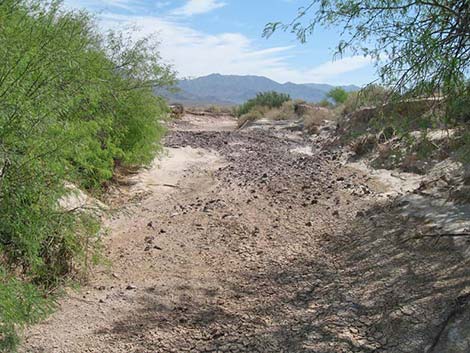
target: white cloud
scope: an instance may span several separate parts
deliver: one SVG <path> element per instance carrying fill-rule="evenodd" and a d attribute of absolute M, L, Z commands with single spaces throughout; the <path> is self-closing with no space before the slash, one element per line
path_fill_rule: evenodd
<path fill-rule="evenodd" d="M 99 7 L 100 8 L 121 9 L 129 11 L 134 11 L 139 8 L 140 8 L 142 4 L 140 0 L 102 0 L 98 1 L 94 0 L 65 0 L 65 4 L 69 7 L 73 8 L 77 7 L 86 8 L 95 8 Z"/>
<path fill-rule="evenodd" d="M 345 83 L 343 77 L 347 74 L 368 66 L 372 63 L 372 59 L 359 56 L 348 57 L 332 62 L 327 62 L 315 67 L 307 68 L 295 68 L 288 60 L 294 46 L 282 46 L 265 49 L 259 49 L 251 39 L 240 33 L 230 33 L 208 34 L 197 30 L 173 20 L 150 16 L 122 15 L 109 13 L 101 15 L 101 25 L 105 28 L 110 28 L 136 26 L 138 30 L 136 36 L 145 36 L 157 33 L 157 39 L 161 41 L 160 50 L 163 58 L 174 66 L 180 77 L 195 77 L 215 73 L 241 75 L 259 75 L 266 76 L 280 82 L 313 83 L 324 83 L 341 84 Z"/>
<path fill-rule="evenodd" d="M 317 67 L 312 70 L 310 70 L 310 74 L 320 76 L 326 76 L 337 75 L 357 70 L 363 68 L 371 63 L 371 58 L 362 56 L 354 56 L 350 57 L 346 57 L 339 60 L 325 63 Z"/>
<path fill-rule="evenodd" d="M 217 0 L 189 0 L 185 5 L 181 7 L 174 10 L 172 14 L 176 15 L 185 16 L 191 16 L 206 13 L 225 6 L 226 4 Z"/>

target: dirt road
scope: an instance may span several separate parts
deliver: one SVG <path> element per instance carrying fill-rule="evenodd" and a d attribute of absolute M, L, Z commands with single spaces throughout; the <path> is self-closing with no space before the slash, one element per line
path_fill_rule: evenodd
<path fill-rule="evenodd" d="M 333 152 L 318 149 L 300 133 L 265 129 L 235 130 L 234 122 L 227 118 L 186 117 L 173 125 L 166 142 L 168 153 L 150 169 L 134 177 L 135 184 L 114 198 L 127 201 L 119 213 L 107 221 L 109 231 L 105 238 L 105 254 L 112 264 L 98 268 L 87 286 L 63 299 L 58 310 L 50 319 L 26 332 L 22 352 L 72 353 L 97 352 L 354 352 L 418 352 L 433 343 L 446 311 L 430 311 L 429 305 L 443 305 L 452 301 L 450 290 L 463 289 L 468 276 L 460 272 L 458 255 L 451 257 L 443 264 L 439 258 L 447 245 L 426 250 L 426 255 L 416 255 L 414 248 L 390 247 L 380 235 L 404 224 L 403 219 L 378 204 L 378 196 L 384 187 L 360 171 L 341 164 Z M 447 269 L 451 266 L 454 274 L 449 278 Z M 427 328 L 435 321 L 435 330 Z M 434 295 L 438 283 L 439 296 Z"/>

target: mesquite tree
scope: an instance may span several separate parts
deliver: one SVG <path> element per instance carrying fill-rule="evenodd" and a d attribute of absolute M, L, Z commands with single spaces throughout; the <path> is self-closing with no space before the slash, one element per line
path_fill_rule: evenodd
<path fill-rule="evenodd" d="M 337 46 L 337 54 L 341 55 L 346 52 L 359 53 L 373 57 L 377 60 L 380 77 L 383 82 L 401 93 L 406 92 L 412 95 L 427 95 L 439 92 L 450 100 L 463 95 L 466 90 L 465 80 L 470 66 L 470 0 L 309 0 L 304 7 L 299 9 L 297 16 L 291 23 L 272 22 L 266 25 L 264 35 L 268 37 L 279 29 L 295 33 L 301 42 L 305 42 L 318 26 L 336 26 L 342 29 L 342 39 Z"/>
<path fill-rule="evenodd" d="M 12 352 L 18 341 L 17 329 L 42 317 L 50 308 L 49 292 L 70 278 L 81 278 L 99 253 L 99 221 L 91 212 L 62 206 L 70 197 L 74 197 L 74 185 L 98 195 L 113 176 L 117 166 L 139 166 L 151 162 L 161 147 L 161 139 L 165 131 L 163 123 L 168 111 L 165 101 L 154 94 L 154 87 L 171 87 L 176 76 L 172 68 L 163 62 L 152 38 L 134 39 L 132 35 L 113 32 L 105 34 L 97 28 L 91 16 L 85 12 L 67 10 L 60 0 L 0 0 L 0 351 Z"/>

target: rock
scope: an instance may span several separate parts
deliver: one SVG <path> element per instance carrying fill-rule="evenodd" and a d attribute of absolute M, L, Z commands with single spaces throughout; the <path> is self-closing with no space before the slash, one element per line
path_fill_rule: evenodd
<path fill-rule="evenodd" d="M 151 244 L 155 239 L 155 237 L 153 236 L 146 236 L 148 237 L 144 237 L 146 238 L 144 239 L 146 243 Z"/>
<path fill-rule="evenodd" d="M 132 285 L 128 285 L 126 288 L 126 290 L 135 290 L 138 288 L 136 286 Z"/>
<path fill-rule="evenodd" d="M 182 117 L 184 115 L 185 111 L 184 107 L 182 104 L 176 103 L 171 105 L 170 106 L 171 114 L 173 118 L 178 119 Z"/>

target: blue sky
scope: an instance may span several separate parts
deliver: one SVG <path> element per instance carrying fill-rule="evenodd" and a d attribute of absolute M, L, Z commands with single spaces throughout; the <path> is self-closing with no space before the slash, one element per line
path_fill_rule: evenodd
<path fill-rule="evenodd" d="M 307 4 L 309 0 L 115 0 L 65 0 L 66 6 L 79 9 L 84 8 L 96 14 L 102 29 L 133 26 L 137 28 L 136 36 L 155 34 L 160 42 L 160 52 L 165 61 L 172 64 L 181 77 L 196 77 L 213 73 L 247 75 L 263 75 L 282 83 L 290 81 L 297 83 L 366 84 L 373 80 L 375 70 L 369 59 L 361 56 L 347 56 L 333 61 L 334 46 L 339 41 L 339 30 L 318 28 L 307 44 L 300 44 L 292 34 L 279 32 L 269 39 L 262 38 L 261 34 L 265 24 L 271 21 L 288 21 L 294 18 L 298 8 Z"/>

